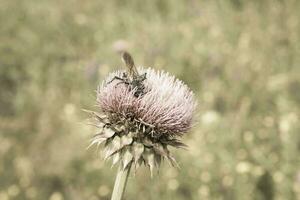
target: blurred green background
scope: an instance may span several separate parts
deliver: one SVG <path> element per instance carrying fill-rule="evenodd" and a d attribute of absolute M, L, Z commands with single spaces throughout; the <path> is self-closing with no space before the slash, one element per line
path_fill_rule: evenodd
<path fill-rule="evenodd" d="M 196 1 L 154 0 L 150 1 L 52 0 L 0 0 L 0 200 L 21 200 L 25 199 L 48 200 L 109 200 L 117 168 L 111 169 L 109 162 L 103 162 L 101 155 L 95 149 L 85 150 L 95 130 L 85 124 L 86 115 L 81 109 L 95 109 L 95 91 L 97 86 L 109 72 L 120 68 L 122 64 L 116 51 L 124 48 L 130 51 L 138 64 L 168 71 L 187 83 L 194 90 L 199 106 L 196 117 L 197 125 L 183 139 L 190 146 L 188 151 L 173 151 L 182 169 L 170 168 L 166 162 L 152 180 L 146 168 L 130 176 L 125 199 L 204 200 L 251 200 L 287 200 L 300 199 L 300 45 L 300 0 L 226 0 Z"/>

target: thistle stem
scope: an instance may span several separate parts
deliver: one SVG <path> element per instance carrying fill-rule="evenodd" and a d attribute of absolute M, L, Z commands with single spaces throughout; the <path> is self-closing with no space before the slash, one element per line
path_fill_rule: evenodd
<path fill-rule="evenodd" d="M 117 174 L 116 178 L 112 195 L 111 200 L 121 200 L 123 196 L 123 194 L 125 190 L 128 177 L 130 172 L 131 164 L 131 162 L 124 170 L 121 164 L 120 165 Z"/>

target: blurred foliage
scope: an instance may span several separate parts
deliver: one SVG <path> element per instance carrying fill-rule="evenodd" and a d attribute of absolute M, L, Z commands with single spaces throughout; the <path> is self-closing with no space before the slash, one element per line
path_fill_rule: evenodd
<path fill-rule="evenodd" d="M 110 199 L 116 170 L 102 161 L 95 149 L 85 150 L 90 138 L 96 130 L 84 124 L 86 116 L 82 108 L 95 109 L 95 89 L 106 74 L 120 67 L 121 61 L 115 51 L 119 48 L 128 48 L 138 64 L 166 70 L 183 80 L 195 91 L 199 104 L 196 126 L 184 139 L 190 147 L 188 151 L 174 151 L 181 165 L 181 170 L 171 168 L 166 164 L 161 168 L 160 173 L 151 179 L 145 168 L 130 177 L 125 199 L 170 199 L 174 200 L 191 199 L 287 200 L 300 199 L 300 114 L 300 1 L 294 0 L 245 0 L 179 1 L 172 0 L 132 1 L 34 0 L 0 0 L 0 174 L 0 200 L 42 199 L 59 200 L 65 199 L 78 200 Z"/>

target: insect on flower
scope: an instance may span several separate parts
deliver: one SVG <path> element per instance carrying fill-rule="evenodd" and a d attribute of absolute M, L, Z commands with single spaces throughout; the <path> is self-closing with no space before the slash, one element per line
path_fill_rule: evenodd
<path fill-rule="evenodd" d="M 107 83 L 108 84 L 114 81 L 115 80 L 120 80 L 121 82 L 117 84 L 119 84 L 124 83 L 130 87 L 130 90 L 135 89 L 134 96 L 137 97 L 142 96 L 145 92 L 145 87 L 143 83 L 143 82 L 146 78 L 146 73 L 145 73 L 141 75 L 139 74 L 135 65 L 132 57 L 128 52 L 124 51 L 122 54 L 122 60 L 125 64 L 127 71 L 123 73 L 122 77 L 115 76 L 112 80 Z"/>
<path fill-rule="evenodd" d="M 169 150 L 170 147 L 181 148 L 186 148 L 185 144 L 181 142 L 181 137 L 193 126 L 193 117 L 195 110 L 197 104 L 194 97 L 194 93 L 180 80 L 166 72 L 155 70 L 151 68 L 136 68 L 140 74 L 147 74 L 146 82 L 140 81 L 135 85 L 131 81 L 140 78 L 135 78 L 129 79 L 129 72 L 126 71 L 126 77 L 121 70 L 110 73 L 104 81 L 98 86 L 97 93 L 97 104 L 100 108 L 99 112 L 90 111 L 92 118 L 92 123 L 99 129 L 93 138 L 90 146 L 104 144 L 103 153 L 105 159 L 111 159 L 113 165 L 118 163 L 124 170 L 128 169 L 132 164 L 136 169 L 143 165 L 148 166 L 152 175 L 154 169 L 158 168 L 162 160 L 166 160 L 173 166 L 179 166 Z M 145 85 L 145 89 L 138 98 L 134 94 L 138 88 L 131 89 L 136 85 L 141 88 Z M 131 59 L 123 55 L 124 59 L 128 66 L 134 66 Z M 115 79 L 115 83 L 107 84 Z M 115 86 L 121 84 L 119 88 Z"/>

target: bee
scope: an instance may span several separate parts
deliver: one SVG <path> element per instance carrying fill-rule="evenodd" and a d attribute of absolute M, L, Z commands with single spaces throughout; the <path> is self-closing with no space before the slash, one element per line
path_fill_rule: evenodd
<path fill-rule="evenodd" d="M 146 78 L 146 73 L 145 73 L 141 75 L 139 74 L 135 65 L 132 57 L 128 52 L 124 51 L 122 54 L 122 60 L 124 63 L 126 67 L 126 72 L 123 73 L 122 77 L 115 76 L 112 80 L 108 82 L 108 84 L 114 81 L 114 80 L 118 80 L 122 82 L 118 83 L 118 84 L 123 83 L 129 86 L 132 91 L 132 89 L 136 89 L 136 90 L 134 94 L 135 97 L 138 97 L 144 94 L 145 94 L 145 87 L 143 83 L 143 82 Z"/>

